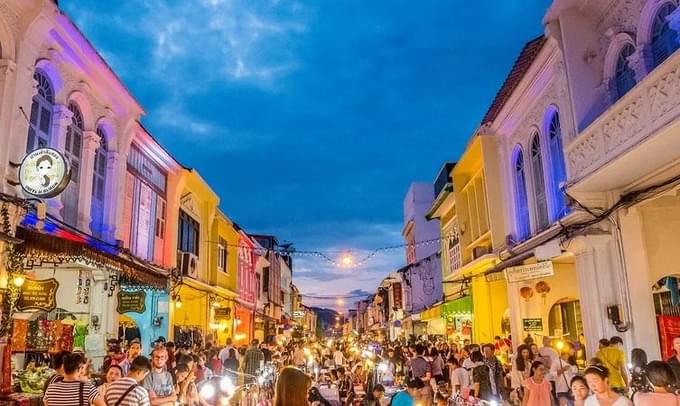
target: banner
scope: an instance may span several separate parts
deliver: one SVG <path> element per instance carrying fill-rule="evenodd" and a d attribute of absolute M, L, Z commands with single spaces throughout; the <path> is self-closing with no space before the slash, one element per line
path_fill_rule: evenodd
<path fill-rule="evenodd" d="M 545 261 L 534 264 L 516 266 L 507 268 L 505 271 L 506 277 L 508 282 L 516 282 L 530 280 L 554 275 L 554 270 L 552 261 Z"/>
<path fill-rule="evenodd" d="M 680 317 L 667 316 L 657 315 L 657 319 L 659 330 L 661 343 L 662 357 L 663 360 L 670 358 L 674 355 L 673 348 L 673 338 L 680 336 Z"/>

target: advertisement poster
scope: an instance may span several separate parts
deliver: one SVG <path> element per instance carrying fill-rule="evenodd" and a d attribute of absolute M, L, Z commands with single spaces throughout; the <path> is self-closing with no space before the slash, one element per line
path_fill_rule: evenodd
<path fill-rule="evenodd" d="M 672 342 L 674 337 L 680 336 L 680 317 L 666 316 L 657 315 L 657 320 L 659 328 L 662 355 L 663 359 L 667 359 L 673 356 Z"/>

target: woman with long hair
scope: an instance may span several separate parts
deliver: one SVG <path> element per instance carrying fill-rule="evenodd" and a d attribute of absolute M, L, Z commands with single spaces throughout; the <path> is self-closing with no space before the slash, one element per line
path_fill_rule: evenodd
<path fill-rule="evenodd" d="M 273 406 L 303 406 L 308 405 L 308 392 L 311 386 L 311 378 L 298 369 L 293 367 L 284 367 L 281 372 L 276 383 Z"/>
<path fill-rule="evenodd" d="M 584 406 L 586 400 L 590 394 L 590 393 L 586 379 L 583 376 L 577 375 L 570 380 L 571 397 L 573 400 L 572 406 Z"/>
<path fill-rule="evenodd" d="M 633 404 L 630 400 L 614 391 L 609 386 L 609 372 L 606 367 L 599 365 L 592 365 L 586 369 L 584 374 L 589 387 L 593 394 L 587 398 L 584 404 L 586 406 L 632 406 Z"/>
<path fill-rule="evenodd" d="M 680 402 L 680 397 L 674 393 L 676 377 L 668 363 L 661 361 L 652 361 L 645 367 L 645 375 L 653 389 L 651 392 L 639 392 L 634 395 L 633 399 L 636 406 L 677 406 Z"/>
<path fill-rule="evenodd" d="M 551 404 L 551 383 L 546 377 L 546 369 L 544 365 L 541 361 L 534 361 L 530 368 L 530 376 L 524 382 L 525 393 L 522 402 L 522 406 L 545 406 Z"/>

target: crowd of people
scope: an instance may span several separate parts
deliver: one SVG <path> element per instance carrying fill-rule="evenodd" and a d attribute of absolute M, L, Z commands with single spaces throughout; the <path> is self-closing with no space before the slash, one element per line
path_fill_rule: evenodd
<path fill-rule="evenodd" d="M 680 385 L 680 336 L 673 341 L 676 356 L 664 361 L 648 361 L 644 350 L 633 349 L 628 363 L 621 337 L 600 340 L 596 356 L 588 360 L 576 360 L 577 347 L 567 341 L 544 338 L 541 347 L 529 337 L 513 351 L 510 339 L 496 338 L 494 343 L 477 344 L 449 342 L 436 338 L 397 342 L 346 337 L 334 340 L 260 343 L 254 339 L 248 347 L 235 347 L 230 340 L 222 348 L 209 344 L 202 348 L 185 345 L 176 348 L 172 342 L 157 341 L 145 356 L 140 342 L 132 340 L 123 351 L 113 345 L 104 363 L 104 373 L 98 385 L 89 372 L 89 362 L 82 353 L 60 352 L 51 359 L 56 373 L 45 384 L 44 404 L 48 406 L 98 405 L 119 406 L 150 405 L 210 405 L 201 395 L 198 385 L 215 377 L 232 375 L 239 384 L 254 384 L 266 364 L 276 373 L 272 401 L 275 406 L 334 405 L 393 406 L 469 404 L 540 406 L 652 406 L 680 405 L 677 389 Z M 328 399 L 321 394 L 331 390 L 338 395 Z"/>

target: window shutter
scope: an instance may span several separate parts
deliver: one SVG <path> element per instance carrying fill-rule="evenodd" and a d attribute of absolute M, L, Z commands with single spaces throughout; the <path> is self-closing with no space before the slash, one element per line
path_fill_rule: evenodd
<path fill-rule="evenodd" d="M 155 212 L 156 218 L 156 222 L 154 244 L 154 253 L 153 257 L 155 263 L 159 264 L 163 264 L 164 256 L 164 247 L 165 225 L 165 214 L 166 206 L 165 202 L 163 198 L 157 195 L 156 211 Z"/>
<path fill-rule="evenodd" d="M 126 172 L 123 213 L 122 224 L 123 242 L 125 248 L 131 249 L 132 219 L 133 198 L 134 192 L 134 176 L 130 172 Z"/>

